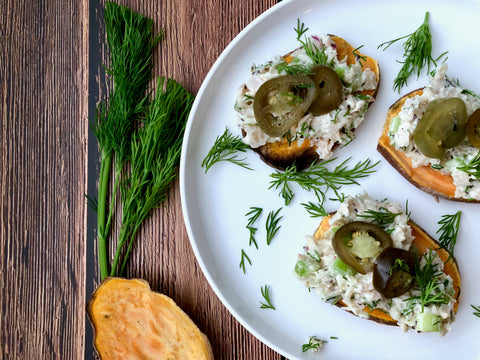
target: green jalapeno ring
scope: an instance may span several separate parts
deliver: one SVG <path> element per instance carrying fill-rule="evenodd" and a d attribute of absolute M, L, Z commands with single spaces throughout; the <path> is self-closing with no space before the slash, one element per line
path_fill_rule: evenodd
<path fill-rule="evenodd" d="M 467 123 L 466 131 L 468 140 L 474 147 L 479 148 L 480 148 L 480 108 L 476 110 L 469 116 Z"/>
<path fill-rule="evenodd" d="M 375 224 L 359 221 L 354 221 L 344 225 L 337 230 L 332 240 L 332 245 L 337 255 L 344 263 L 353 268 L 359 273 L 364 274 L 372 270 L 374 261 L 377 255 L 387 248 L 392 246 L 393 242 L 389 234 L 379 226 Z M 356 243 L 361 243 L 365 245 L 364 250 Z"/>
<path fill-rule="evenodd" d="M 456 97 L 436 99 L 428 104 L 425 112 L 419 121 L 413 133 L 413 138 L 416 146 L 421 153 L 428 157 L 442 159 L 445 153 L 446 149 L 454 147 L 458 145 L 465 139 L 466 133 L 467 113 L 464 101 Z"/>
<path fill-rule="evenodd" d="M 253 104 L 254 115 L 258 125 L 265 134 L 274 137 L 282 137 L 291 127 L 295 126 L 304 115 L 314 99 L 316 94 L 316 88 L 313 81 L 308 75 L 302 74 L 296 74 L 292 75 L 283 75 L 268 80 L 261 85 L 255 94 Z"/>

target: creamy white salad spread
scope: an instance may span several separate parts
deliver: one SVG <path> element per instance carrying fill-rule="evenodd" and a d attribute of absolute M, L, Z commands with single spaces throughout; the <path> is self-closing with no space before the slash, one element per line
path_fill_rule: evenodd
<path fill-rule="evenodd" d="M 468 117 L 476 110 L 480 108 L 480 97 L 461 87 L 446 76 L 447 64 L 443 63 L 436 71 L 429 84 L 424 89 L 422 94 L 407 99 L 398 116 L 392 119 L 389 134 L 391 143 L 397 150 L 401 150 L 411 159 L 413 167 L 430 166 L 452 177 L 456 188 L 455 196 L 467 199 L 480 200 L 480 180 L 474 176 L 458 168 L 467 164 L 479 154 L 480 150 L 471 145 L 467 138 L 459 145 L 446 150 L 445 156 L 441 159 L 427 157 L 418 150 L 413 139 L 413 133 L 428 105 L 432 100 L 453 97 L 457 97 L 463 100 L 466 106 Z"/>
<path fill-rule="evenodd" d="M 328 58 L 327 63 L 338 75 L 342 81 L 344 94 L 343 100 L 337 108 L 329 113 L 317 116 L 308 113 L 293 127 L 289 131 L 290 138 L 296 140 L 300 146 L 307 137 L 312 145 L 317 146 L 317 152 L 322 159 L 328 159 L 332 153 L 332 149 L 335 144 L 345 145 L 354 139 L 354 131 L 363 120 L 369 103 L 373 101 L 371 97 L 358 95 L 354 92 L 376 89 L 378 83 L 375 73 L 368 68 L 363 69 L 358 59 L 354 65 L 348 65 L 346 59 L 337 59 L 336 45 L 330 36 L 311 36 L 312 44 L 323 51 Z M 239 89 L 235 104 L 235 109 L 238 114 L 238 126 L 245 132 L 244 142 L 253 148 L 257 148 L 263 145 L 280 140 L 283 136 L 273 137 L 268 135 L 260 129 L 254 116 L 253 103 L 253 98 L 261 85 L 267 80 L 287 74 L 283 67 L 300 66 L 310 70 L 314 65 L 313 60 L 308 56 L 302 47 L 289 54 L 294 59 L 287 65 L 282 56 L 277 56 L 263 65 L 254 65 L 250 68 L 251 76 Z"/>
<path fill-rule="evenodd" d="M 323 238 L 317 239 L 313 236 L 308 236 L 306 244 L 299 255 L 295 270 L 296 276 L 310 289 L 314 289 L 323 301 L 333 304 L 341 300 L 345 305 L 345 309 L 352 312 L 360 317 L 369 318 L 369 313 L 364 309 L 378 309 L 390 315 L 404 331 L 414 327 L 417 331 L 437 331 L 442 335 L 449 331 L 455 316 L 454 307 L 456 301 L 452 278 L 443 272 L 444 264 L 435 252 L 431 253 L 437 271 L 441 273 L 438 279 L 438 291 L 447 298 L 448 303 L 429 305 L 423 307 L 419 298 L 420 292 L 417 287 L 413 287 L 401 296 L 390 298 L 386 298 L 373 287 L 372 280 L 372 271 L 363 274 L 340 268 L 336 265 L 337 255 L 332 245 L 332 239 L 335 233 L 341 226 L 356 221 L 369 221 L 362 215 L 369 215 L 369 211 L 388 211 L 396 215 L 391 223 L 385 225 L 384 230 L 391 235 L 393 247 L 408 250 L 413 242 L 412 229 L 408 223 L 408 217 L 400 205 L 386 200 L 380 201 L 373 199 L 365 193 L 352 197 L 347 197 L 329 221 L 330 228 L 324 234 Z M 434 328 L 424 328 L 425 316 L 428 320 L 435 319 Z M 425 265 L 425 256 L 420 261 L 421 266 Z"/>

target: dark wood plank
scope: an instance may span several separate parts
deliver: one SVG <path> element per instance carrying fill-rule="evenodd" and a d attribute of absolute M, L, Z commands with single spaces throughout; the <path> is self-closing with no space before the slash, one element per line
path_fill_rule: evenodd
<path fill-rule="evenodd" d="M 188 239 L 182 216 L 178 181 L 176 181 L 169 194 L 169 198 L 164 207 L 156 209 L 139 234 L 139 240 L 130 261 L 127 276 L 143 278 L 148 281 L 153 289 L 172 297 L 210 339 L 216 359 L 281 359 L 282 357 L 256 339 L 237 322 L 218 299 L 208 284 L 195 258 Z M 207 73 L 224 48 L 249 22 L 276 3 L 274 0 L 244 0 L 240 1 L 226 0 L 215 0 L 211 1 L 195 0 L 184 1 L 168 0 L 157 2 L 132 0 L 119 2 L 154 19 L 157 30 L 164 26 L 166 35 L 155 53 L 154 75 L 173 78 L 183 84 L 187 89 L 196 94 Z M 105 56 L 100 45 L 98 51 Z M 96 64 L 91 67 L 100 70 Z"/>
<path fill-rule="evenodd" d="M 85 234 L 86 222 L 84 200 L 86 172 L 87 92 L 85 87 L 88 75 L 86 65 L 87 44 L 86 1 L 67 2 L 54 0 L 44 1 L 0 1 L 0 113 L 1 119 L 0 142 L 0 202 L 0 289 L 0 357 L 7 359 L 22 359 L 45 358 L 75 359 L 83 356 L 85 260 Z"/>

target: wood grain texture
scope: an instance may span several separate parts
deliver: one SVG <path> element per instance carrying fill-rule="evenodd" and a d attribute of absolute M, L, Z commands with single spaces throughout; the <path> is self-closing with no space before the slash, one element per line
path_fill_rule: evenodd
<path fill-rule="evenodd" d="M 91 327 L 86 318 L 85 306 L 98 282 L 95 239 L 95 218 L 87 208 L 84 194 L 95 194 L 98 171 L 98 151 L 87 120 L 93 116 L 96 102 L 105 95 L 105 75 L 101 65 L 106 59 L 102 18 L 103 0 L 85 0 L 70 2 L 55 0 L 19 1 L 0 1 L 0 197 L 0 289 L 0 359 L 94 359 Z M 172 297 L 208 336 L 217 359 L 283 359 L 279 355 L 256 339 L 234 319 L 212 291 L 201 271 L 190 246 L 182 216 L 178 180 L 170 189 L 168 201 L 153 213 L 139 234 L 139 239 L 128 268 L 127 277 L 140 277 L 150 282 L 152 288 Z M 154 75 L 175 78 L 195 95 L 212 64 L 228 44 L 250 21 L 275 4 L 277 0 L 157 0 L 125 0 L 119 2 L 154 19 L 157 30 L 165 28 L 166 36 L 154 53 Z"/>
<path fill-rule="evenodd" d="M 169 296 L 188 314 L 211 341 L 215 357 L 219 359 L 283 359 L 280 355 L 263 344 L 250 334 L 227 310 L 216 296 L 208 284 L 194 256 L 186 231 L 182 216 L 178 180 L 170 189 L 168 201 L 160 208 L 154 211 L 141 230 L 127 270 L 127 278 L 139 277 L 148 281 L 153 289 Z M 169 0 L 159 2 L 135 1 L 123 1 L 119 2 L 154 19 L 156 30 L 165 29 L 165 37 L 154 52 L 154 78 L 161 76 L 173 78 L 184 85 L 191 93 L 196 94 L 208 71 L 226 46 L 249 22 L 276 3 L 272 0 L 254 1 L 226 1 L 222 0 L 206 1 L 198 0 L 180 1 Z M 100 37 L 99 51 L 101 60 L 105 61 L 104 45 Z M 103 79 L 100 68 L 91 63 L 91 67 L 99 70 L 98 77 Z M 100 86 L 97 90 L 101 93 L 106 91 Z M 86 357 L 90 356 L 87 349 Z"/>
<path fill-rule="evenodd" d="M 85 119 L 87 115 L 87 92 L 85 87 L 88 77 L 85 60 L 88 50 L 86 40 L 88 22 L 86 2 L 36 1 L 0 1 L 0 107 L 1 125 L 0 140 L 1 196 L 0 219 L 0 289 L 0 352 L 5 359 L 61 358 L 81 358 L 83 354 L 85 283 L 85 242 L 86 214 L 83 197 L 86 181 L 87 144 Z"/>

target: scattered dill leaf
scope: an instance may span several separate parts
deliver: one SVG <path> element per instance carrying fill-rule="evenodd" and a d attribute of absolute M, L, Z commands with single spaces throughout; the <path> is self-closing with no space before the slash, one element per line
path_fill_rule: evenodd
<path fill-rule="evenodd" d="M 239 266 L 242 270 L 244 274 L 246 273 L 245 264 L 245 259 L 251 266 L 252 264 L 252 263 L 250 259 L 243 249 L 241 251 L 241 260 Z"/>
<path fill-rule="evenodd" d="M 258 250 L 258 245 L 255 238 L 255 234 L 258 229 L 252 225 L 257 221 L 263 210 L 262 208 L 256 207 L 250 207 L 250 211 L 246 214 L 246 216 L 250 216 L 250 218 L 248 218 L 248 222 L 246 227 L 249 231 L 250 236 L 249 239 L 249 244 L 251 247 L 252 243 Z"/>
<path fill-rule="evenodd" d="M 470 306 L 472 307 L 474 311 L 473 314 L 478 317 L 480 317 L 480 306 L 476 306 L 472 305 Z"/>
<path fill-rule="evenodd" d="M 304 190 L 313 192 L 317 198 L 319 202 L 323 204 L 327 190 L 333 190 L 339 199 L 341 196 L 337 193 L 342 185 L 359 185 L 358 180 L 367 176 L 376 171 L 375 168 L 380 162 L 372 163 L 370 159 L 356 163 L 352 168 L 348 168 L 347 165 L 351 158 L 346 159 L 333 170 L 329 170 L 326 165 L 337 159 L 332 157 L 332 159 L 317 163 L 312 164 L 308 169 L 301 171 L 297 171 L 295 165 L 289 167 L 283 172 L 277 171 L 269 176 L 273 178 L 268 189 L 280 189 L 280 195 L 284 200 L 286 206 L 290 203 L 295 195 L 290 185 L 292 183 L 296 183 Z"/>
<path fill-rule="evenodd" d="M 314 203 L 310 201 L 310 202 L 301 204 L 306 210 L 310 215 L 310 217 L 323 217 L 328 216 L 328 212 L 324 209 L 323 203 L 317 202 L 319 203 Z"/>
<path fill-rule="evenodd" d="M 403 65 L 394 81 L 394 90 L 400 91 L 401 88 L 406 85 L 409 78 L 415 72 L 418 78 L 422 69 L 426 66 L 429 72 L 431 64 L 436 66 L 436 62 L 442 58 L 447 52 L 442 53 L 438 58 L 434 59 L 432 57 L 432 37 L 430 31 L 428 22 L 429 12 L 426 12 L 423 23 L 417 30 L 410 34 L 393 40 L 382 43 L 377 47 L 384 50 L 388 49 L 393 44 L 400 40 L 407 39 L 403 45 L 404 52 L 403 57 L 403 61 L 398 61 Z"/>
<path fill-rule="evenodd" d="M 436 233 L 440 233 L 439 239 L 439 243 L 441 247 L 448 251 L 449 255 L 449 259 L 447 261 L 454 256 L 454 248 L 456 244 L 460 223 L 461 217 L 461 211 L 459 211 L 454 214 L 449 214 L 443 215 L 438 223 L 440 226 Z"/>
<path fill-rule="evenodd" d="M 377 211 L 369 209 L 364 212 L 368 214 L 366 215 L 358 215 L 358 216 L 369 220 L 373 223 L 377 224 L 381 226 L 387 225 L 393 223 L 396 217 L 397 216 L 402 214 L 401 212 L 397 213 L 393 213 L 393 212 L 383 207 L 380 207 L 380 211 Z"/>
<path fill-rule="evenodd" d="M 478 180 L 480 180 L 480 151 L 476 156 L 469 161 L 466 165 L 458 167 L 456 168 L 474 177 Z"/>
<path fill-rule="evenodd" d="M 260 308 L 263 309 L 271 309 L 276 310 L 276 309 L 272 304 L 271 300 L 270 299 L 270 286 L 266 285 L 263 287 L 261 287 L 261 292 L 263 299 L 264 297 L 265 302 L 260 301 Z"/>
<path fill-rule="evenodd" d="M 302 352 L 306 352 L 310 350 L 313 351 L 319 351 L 323 346 L 326 341 L 320 339 L 315 336 L 310 336 L 309 339 L 308 343 L 302 345 Z"/>
<path fill-rule="evenodd" d="M 240 136 L 235 136 L 226 128 L 223 134 L 217 137 L 212 148 L 210 150 L 202 162 L 201 166 L 205 168 L 205 174 L 216 163 L 222 161 L 228 161 L 249 170 L 252 170 L 246 162 L 244 158 L 239 158 L 237 152 L 245 152 L 251 148 L 248 145 L 244 143 Z"/>
<path fill-rule="evenodd" d="M 282 216 L 278 216 L 282 208 L 280 208 L 276 211 L 271 211 L 268 215 L 266 222 L 266 234 L 267 232 L 266 239 L 267 245 L 270 245 L 271 242 L 274 237 L 277 233 L 281 226 L 277 223 L 284 217 Z"/>

